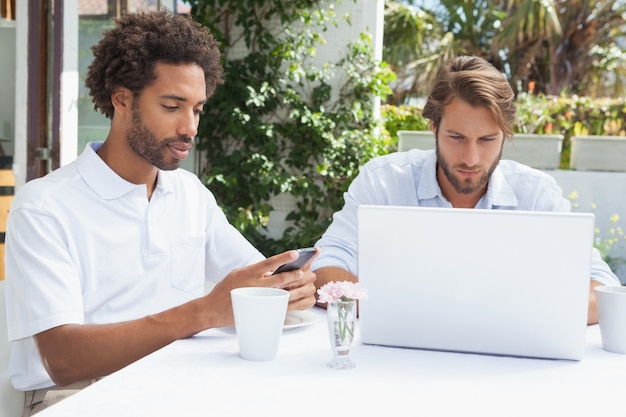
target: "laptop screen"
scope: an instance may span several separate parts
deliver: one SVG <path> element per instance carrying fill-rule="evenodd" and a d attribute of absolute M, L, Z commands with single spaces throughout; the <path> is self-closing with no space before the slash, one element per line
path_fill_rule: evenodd
<path fill-rule="evenodd" d="M 358 211 L 358 274 L 360 283 L 368 289 L 369 299 L 360 305 L 361 340 L 365 343 L 404 347 L 492 354 L 563 359 L 580 359 L 584 350 L 594 227 L 594 214 L 384 206 L 359 206 Z"/>

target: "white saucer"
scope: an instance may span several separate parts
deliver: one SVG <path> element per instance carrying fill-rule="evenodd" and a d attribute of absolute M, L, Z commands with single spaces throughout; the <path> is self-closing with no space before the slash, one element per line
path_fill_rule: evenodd
<path fill-rule="evenodd" d="M 318 316 L 310 310 L 305 310 L 301 311 L 287 311 L 283 327 L 283 331 L 291 330 L 297 328 L 307 326 L 317 322 Z M 227 333 L 236 334 L 234 325 L 233 327 L 223 327 L 218 329 L 222 331 Z"/>
<path fill-rule="evenodd" d="M 318 320 L 318 316 L 310 310 L 299 310 L 297 311 L 288 311 L 286 314 L 283 330 L 290 330 L 296 328 L 310 325 L 314 323 Z"/>

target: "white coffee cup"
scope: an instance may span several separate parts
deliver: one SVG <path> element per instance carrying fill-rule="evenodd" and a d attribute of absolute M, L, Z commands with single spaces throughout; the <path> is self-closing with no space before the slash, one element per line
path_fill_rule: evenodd
<path fill-rule="evenodd" d="M 610 352 L 626 354 L 626 287 L 620 286 L 600 286 L 595 288 L 596 301 L 598 312 L 599 324 L 601 333 L 603 349 Z"/>
<path fill-rule="evenodd" d="M 283 289 L 260 287 L 245 287 L 231 290 L 231 297 L 235 322 L 235 327 L 239 344 L 240 356 L 245 359 L 256 361 L 264 361 L 271 360 L 276 357 L 282 332 L 289 299 L 289 292 Z"/>

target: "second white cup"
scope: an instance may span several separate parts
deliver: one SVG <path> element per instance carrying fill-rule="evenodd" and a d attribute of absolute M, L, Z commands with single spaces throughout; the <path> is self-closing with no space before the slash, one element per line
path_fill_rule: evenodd
<path fill-rule="evenodd" d="M 276 357 L 282 332 L 289 299 L 289 292 L 283 289 L 260 287 L 245 287 L 232 290 L 231 295 L 235 325 L 241 357 L 245 359 L 256 361 L 268 361 Z"/>
<path fill-rule="evenodd" d="M 615 353 L 626 354 L 626 287 L 620 286 L 601 286 L 595 287 L 596 301 L 603 348 L 604 350 Z"/>

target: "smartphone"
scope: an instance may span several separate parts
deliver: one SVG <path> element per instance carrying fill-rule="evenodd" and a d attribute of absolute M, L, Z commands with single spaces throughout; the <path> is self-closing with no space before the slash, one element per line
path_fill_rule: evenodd
<path fill-rule="evenodd" d="M 301 248 L 296 250 L 299 252 L 299 257 L 295 260 L 286 264 L 282 265 L 274 271 L 273 275 L 284 272 L 296 270 L 301 269 L 304 264 L 311 259 L 316 252 L 316 250 L 313 246 L 308 248 Z"/>

